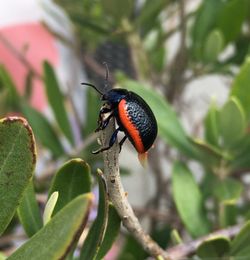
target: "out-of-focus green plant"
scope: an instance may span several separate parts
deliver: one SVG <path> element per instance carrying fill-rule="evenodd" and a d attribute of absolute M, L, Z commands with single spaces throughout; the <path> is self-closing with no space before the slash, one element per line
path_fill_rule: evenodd
<path fill-rule="evenodd" d="M 85 65 L 90 70 L 105 61 L 111 64 L 111 70 L 122 68 L 121 64 L 129 64 L 133 71 L 133 78 L 127 71 L 116 73 L 113 80 L 120 86 L 136 92 L 146 100 L 154 112 L 159 125 L 159 141 L 164 149 L 155 148 L 150 164 L 150 168 L 156 179 L 158 193 L 147 207 L 157 213 L 151 219 L 152 211 L 145 209 L 145 216 L 150 219 L 150 231 L 164 245 L 168 242 L 167 248 L 175 245 L 175 241 L 169 241 L 171 229 L 178 230 L 180 239 L 184 233 L 194 238 L 212 233 L 216 229 L 228 230 L 227 236 L 221 235 L 207 239 L 191 252 L 201 259 L 215 257 L 250 257 L 249 238 L 249 198 L 247 194 L 248 184 L 243 180 L 250 170 L 250 138 L 249 134 L 250 112 L 250 0 L 204 0 L 191 12 L 187 11 L 185 0 L 177 1 L 169 0 L 143 1 L 99 0 L 77 0 L 73 1 L 57 0 L 56 2 L 63 7 L 74 25 L 76 36 Z M 2 204 L 0 212 L 0 232 L 5 231 L 16 210 L 21 223 L 30 239 L 9 258 L 18 259 L 41 252 L 41 259 L 54 259 L 67 255 L 71 259 L 76 246 L 76 240 L 86 220 L 92 199 L 90 169 L 87 163 L 79 159 L 70 159 L 75 156 L 83 156 L 93 169 L 102 164 L 100 157 L 91 155 L 90 150 L 95 140 L 92 136 L 99 108 L 98 96 L 92 90 L 87 90 L 86 111 L 79 111 L 85 114 L 86 121 L 78 125 L 82 138 L 80 145 L 75 140 L 70 119 L 76 116 L 68 111 L 68 96 L 63 94 L 56 78 L 54 70 L 49 63 L 45 61 L 43 77 L 50 107 L 54 117 L 53 122 L 29 105 L 28 98 L 33 85 L 27 80 L 26 94 L 21 97 L 17 92 L 14 83 L 4 66 L 0 65 L 0 114 L 2 118 L 7 112 L 19 111 L 26 117 L 32 128 L 40 149 L 45 149 L 51 153 L 51 163 L 58 165 L 59 160 L 69 161 L 59 169 L 50 185 L 42 183 L 43 178 L 35 180 L 36 187 L 31 180 L 34 163 L 30 149 L 34 143 L 29 138 L 23 121 L 10 121 L 8 118 L 0 122 L 0 189 Z M 183 93 L 190 80 L 210 74 L 222 75 L 228 79 L 230 89 L 228 98 L 224 105 L 220 107 L 213 99 L 202 123 L 203 136 L 190 136 L 183 127 L 178 114 L 181 109 L 178 105 L 183 101 Z M 97 259 L 104 257 L 116 238 L 120 228 L 120 220 L 112 205 L 108 200 L 100 175 L 98 178 L 99 196 L 98 214 L 82 247 L 79 259 L 86 259 L 90 256 Z M 51 214 L 51 220 L 44 227 L 35 196 L 37 187 L 49 191 L 49 195 L 56 191 L 60 192 L 58 200 Z M 128 235 L 118 259 L 135 259 L 146 257 L 145 251 Z M 170 58 L 167 42 L 177 32 L 180 36 L 180 43 L 176 48 L 175 56 Z M 235 239 L 230 237 L 232 226 L 238 223 L 240 219 L 246 223 Z M 157 165 L 157 158 L 172 164 L 172 172 L 169 183 L 165 167 Z M 130 54 L 122 61 L 119 46 L 127 47 Z M 195 161 L 202 176 L 197 182 L 197 173 L 189 164 Z M 170 212 L 165 219 L 159 218 L 162 208 L 162 201 L 166 202 L 164 212 Z M 94 56 L 107 57 L 107 60 L 95 60 Z M 35 247 L 42 242 L 46 242 L 42 249 Z M 65 149 L 65 140 L 72 151 Z M 177 18 L 180 22 L 176 24 L 171 22 Z M 58 241 L 58 233 L 63 240 Z M 170 153 L 165 154 L 166 146 Z M 57 166 L 50 173 L 56 172 Z M 95 73 L 102 75 L 97 69 Z M 233 51 L 226 52 L 231 47 Z"/>

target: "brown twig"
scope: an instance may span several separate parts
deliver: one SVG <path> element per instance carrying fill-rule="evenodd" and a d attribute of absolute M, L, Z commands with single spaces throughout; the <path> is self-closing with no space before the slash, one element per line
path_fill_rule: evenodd
<path fill-rule="evenodd" d="M 150 63 L 149 63 L 147 55 L 143 47 L 142 41 L 138 33 L 135 32 L 133 27 L 129 20 L 124 18 L 121 23 L 121 26 L 124 31 L 127 35 L 126 36 L 127 42 L 130 48 L 133 65 L 135 69 L 136 77 L 137 77 L 139 81 L 145 82 L 146 81 L 147 82 L 151 75 Z"/>
<path fill-rule="evenodd" d="M 106 70 L 104 65 L 103 67 L 103 64 L 100 64 L 94 60 L 92 56 L 86 53 L 85 53 L 82 55 L 83 61 L 85 64 L 86 65 L 98 75 L 104 78 L 105 78 L 106 74 Z M 114 83 L 114 79 L 112 75 L 110 73 L 109 78 L 110 85 Z"/>
<path fill-rule="evenodd" d="M 171 248 L 167 250 L 168 253 L 171 258 L 175 260 L 185 259 L 189 256 L 195 253 L 198 247 L 205 241 L 214 237 L 219 236 L 224 236 L 228 238 L 231 238 L 238 234 L 243 225 L 241 223 L 240 225 L 236 225 L 225 229 L 219 230 L 206 236 L 202 237 L 198 239 L 185 244 L 181 244 L 177 246 Z"/>
<path fill-rule="evenodd" d="M 160 203 L 162 199 L 163 198 L 164 198 L 165 191 L 167 188 L 168 187 L 163 184 L 165 184 L 165 180 L 163 171 L 162 171 L 160 154 L 159 147 L 156 142 L 154 149 L 151 149 L 150 154 L 149 161 L 152 168 L 152 172 L 153 172 L 156 184 L 156 191 L 154 196 L 150 202 L 152 202 L 150 204 L 154 207 L 156 212 L 159 211 L 160 207 Z M 153 229 L 155 228 L 157 223 L 155 220 L 156 219 L 151 219 L 151 228 Z"/>
<path fill-rule="evenodd" d="M 131 206 L 128 201 L 127 196 L 122 185 L 120 177 L 119 166 L 119 161 L 118 163 L 119 155 L 119 146 L 117 141 L 114 146 L 110 149 L 104 152 L 103 151 L 104 161 L 104 175 L 106 179 L 108 189 L 109 197 L 111 201 L 115 207 L 118 213 L 121 218 L 123 224 L 127 229 L 142 246 L 146 252 L 148 252 L 151 256 L 156 257 L 160 256 L 166 259 L 170 259 L 168 255 L 157 243 L 152 240 L 150 236 L 145 233 L 140 224 Z M 115 123 L 112 119 L 109 125 L 103 132 L 101 136 L 103 145 L 107 144 L 115 128 Z"/>
<path fill-rule="evenodd" d="M 73 116 L 74 116 L 75 121 L 78 133 L 82 132 L 81 131 L 81 125 L 82 125 L 80 116 L 78 112 L 78 110 L 74 101 L 72 93 L 73 93 L 73 88 L 72 84 L 66 84 L 67 89 L 67 93 L 66 94 L 69 104 L 71 107 Z"/>
<path fill-rule="evenodd" d="M 168 84 L 169 88 L 167 92 L 166 91 L 166 96 L 169 102 L 173 103 L 176 99 L 177 95 L 179 97 L 182 90 L 182 88 L 185 82 L 184 79 L 184 74 L 186 70 L 187 66 L 188 58 L 187 54 L 186 41 L 186 30 L 185 9 L 185 0 L 180 0 L 179 3 L 180 11 L 179 15 L 180 19 L 180 45 L 176 54 L 171 64 L 170 64 L 168 73 L 170 76 L 169 82 Z"/>
<path fill-rule="evenodd" d="M 30 71 L 33 75 L 40 79 L 42 79 L 42 75 L 36 70 L 34 68 L 32 65 L 19 50 L 16 49 L 12 44 L 4 35 L 0 33 L 0 40 L 5 47 L 10 50 L 13 55 Z"/>

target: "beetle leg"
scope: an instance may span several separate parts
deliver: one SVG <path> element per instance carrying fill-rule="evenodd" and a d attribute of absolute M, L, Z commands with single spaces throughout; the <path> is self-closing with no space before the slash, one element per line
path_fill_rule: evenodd
<path fill-rule="evenodd" d="M 92 154 L 97 154 L 101 152 L 105 151 L 111 148 L 114 144 L 117 138 L 118 133 L 120 130 L 119 126 L 114 132 L 111 137 L 109 143 L 110 144 L 106 147 L 101 148 L 95 151 L 92 151 Z"/>
<path fill-rule="evenodd" d="M 98 125 L 100 125 L 100 124 L 103 120 L 103 115 L 112 111 L 110 108 L 106 107 L 102 107 L 99 112 L 98 121 Z"/>
<path fill-rule="evenodd" d="M 125 141 L 126 141 L 127 137 L 126 134 L 119 143 L 119 150 L 120 148 L 119 152 L 120 154 L 121 150 L 122 146 Z"/>
<path fill-rule="evenodd" d="M 103 126 L 103 125 L 107 119 L 107 118 L 105 119 L 104 120 L 104 116 L 107 112 L 108 113 L 112 112 L 112 109 L 111 108 L 104 105 L 103 105 L 100 110 L 97 122 L 98 126 L 96 130 L 94 131 L 97 132 L 100 130 L 104 129 Z M 106 127 L 109 121 L 107 123 L 105 127 Z M 110 119 L 109 117 L 108 121 L 109 120 Z"/>
<path fill-rule="evenodd" d="M 96 130 L 94 131 L 97 132 L 106 128 L 111 118 L 114 116 L 112 112 L 105 120 L 102 120 L 101 116 L 98 121 L 98 126 Z"/>

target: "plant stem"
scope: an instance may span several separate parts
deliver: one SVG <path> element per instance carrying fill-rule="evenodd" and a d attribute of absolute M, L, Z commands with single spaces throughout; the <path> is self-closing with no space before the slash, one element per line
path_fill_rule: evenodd
<path fill-rule="evenodd" d="M 145 233 L 138 220 L 134 213 L 132 208 L 128 201 L 127 196 L 122 185 L 120 176 L 119 167 L 119 146 L 117 140 L 112 148 L 108 150 L 103 152 L 104 160 L 104 176 L 106 180 L 107 184 L 109 199 L 113 204 L 121 218 L 123 224 L 127 229 L 142 246 L 147 253 L 156 258 L 160 256 L 166 259 L 170 260 L 168 255 L 156 242 L 152 240 L 150 236 Z M 115 129 L 115 125 L 114 120 L 111 120 L 108 127 L 103 131 L 101 135 L 102 145 L 106 145 Z"/>
<path fill-rule="evenodd" d="M 167 251 L 169 255 L 172 259 L 177 260 L 185 259 L 189 256 L 195 253 L 198 247 L 206 240 L 213 237 L 218 236 L 224 236 L 228 238 L 231 238 L 238 234 L 241 229 L 243 225 L 239 224 L 225 229 L 219 230 L 206 236 L 199 238 L 188 243 L 178 245 L 174 247 L 168 249 Z"/>
<path fill-rule="evenodd" d="M 8 49 L 23 65 L 39 79 L 42 79 L 42 75 L 35 69 L 34 68 L 32 64 L 27 60 L 25 56 L 21 51 L 16 49 L 8 39 L 2 34 L 0 34 L 0 42 Z"/>

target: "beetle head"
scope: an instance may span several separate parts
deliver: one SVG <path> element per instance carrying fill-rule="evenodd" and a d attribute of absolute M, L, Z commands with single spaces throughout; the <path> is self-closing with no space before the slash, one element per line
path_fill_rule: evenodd
<path fill-rule="evenodd" d="M 121 100 L 127 96 L 128 92 L 126 89 L 122 89 L 116 88 L 118 89 L 112 89 L 107 92 L 108 93 L 103 94 L 102 99 L 103 101 L 107 101 L 112 104 L 116 104 L 120 102 Z"/>

